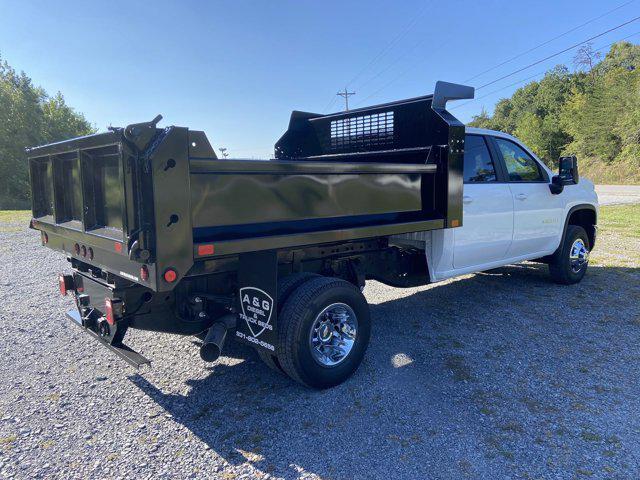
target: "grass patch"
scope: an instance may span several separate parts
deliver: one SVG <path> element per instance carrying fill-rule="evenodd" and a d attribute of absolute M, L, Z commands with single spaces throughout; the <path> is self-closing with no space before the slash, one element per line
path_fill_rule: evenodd
<path fill-rule="evenodd" d="M 31 211 L 27 210 L 0 210 L 0 222 L 6 223 L 23 222 L 27 225 L 31 217 Z"/>
<path fill-rule="evenodd" d="M 620 160 L 613 163 L 607 162 L 593 158 L 579 158 L 579 164 L 580 176 L 591 180 L 598 184 L 635 185 L 640 184 L 640 173 L 637 162 Z"/>
<path fill-rule="evenodd" d="M 628 237 L 640 238 L 640 204 L 632 204 L 628 205 L 618 205 L 604 206 L 600 208 L 600 215 L 598 221 L 600 231 L 608 233 L 612 233 Z"/>
<path fill-rule="evenodd" d="M 16 441 L 17 439 L 18 438 L 14 435 L 10 435 L 12 436 L 4 437 L 0 437 L 0 444 L 10 444 Z"/>
<path fill-rule="evenodd" d="M 602 437 L 598 434 L 594 432 L 587 430 L 583 430 L 581 433 L 581 437 L 584 441 L 593 442 L 600 442 L 602 441 Z"/>
<path fill-rule="evenodd" d="M 31 210 L 0 210 L 0 233 L 16 233 L 25 231 L 28 227 L 31 216 Z"/>

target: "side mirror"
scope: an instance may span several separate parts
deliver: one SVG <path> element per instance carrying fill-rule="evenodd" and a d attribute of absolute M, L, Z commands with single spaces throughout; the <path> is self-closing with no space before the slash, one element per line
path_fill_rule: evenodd
<path fill-rule="evenodd" d="M 551 182 L 549 185 L 550 190 L 552 194 L 556 195 L 561 193 L 564 189 L 564 182 L 561 176 L 560 175 L 556 175 L 552 177 Z"/>
<path fill-rule="evenodd" d="M 564 185 L 577 184 L 579 180 L 578 165 L 576 156 L 568 156 L 564 157 L 560 157 L 559 162 L 559 177 L 564 181 Z"/>

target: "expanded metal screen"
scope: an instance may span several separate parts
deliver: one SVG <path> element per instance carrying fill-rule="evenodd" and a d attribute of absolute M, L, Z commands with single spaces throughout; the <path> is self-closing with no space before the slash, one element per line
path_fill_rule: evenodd
<path fill-rule="evenodd" d="M 330 151 L 335 152 L 366 150 L 374 149 L 386 145 L 392 145 L 394 140 L 394 111 L 386 111 L 380 113 L 350 117 L 334 120 L 330 124 L 330 132 L 328 146 Z"/>
<path fill-rule="evenodd" d="M 426 96 L 355 110 L 322 115 L 298 111 L 293 112 L 288 130 L 276 144 L 275 155 L 277 159 L 316 159 L 322 156 L 329 160 L 344 160 L 343 155 L 379 152 L 386 156 L 391 151 L 430 147 L 435 144 L 446 143 L 446 138 L 442 138 L 445 131 L 440 128 L 441 119 L 430 107 L 432 97 Z M 423 163 L 424 159 L 421 153 L 412 159 L 394 157 L 396 162 Z M 381 161 L 384 159 L 371 157 L 367 161 Z M 394 161 L 387 158 L 383 161 Z"/>

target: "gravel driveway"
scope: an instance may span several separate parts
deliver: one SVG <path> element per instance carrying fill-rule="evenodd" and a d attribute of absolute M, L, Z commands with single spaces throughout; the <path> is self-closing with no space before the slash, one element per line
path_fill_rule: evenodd
<path fill-rule="evenodd" d="M 530 264 L 500 269 L 428 287 L 400 290 L 370 282 L 364 290 L 372 308 L 373 336 L 363 365 L 351 380 L 336 388 L 320 392 L 307 390 L 264 367 L 252 350 L 233 344 L 223 359 L 209 367 L 202 362 L 192 339 L 134 331 L 130 344 L 154 361 L 151 367 L 137 373 L 62 317 L 72 302 L 57 293 L 55 273 L 65 269 L 65 259 L 39 246 L 38 237 L 20 224 L 0 223 L 0 353 L 3 365 L 0 383 L 0 478 L 341 478 L 640 478 L 640 270 L 637 256 L 613 268 L 593 265 L 582 284 L 565 288 L 549 283 L 545 267 Z M 602 232 L 599 251 L 640 251 L 640 240 L 618 238 Z"/>

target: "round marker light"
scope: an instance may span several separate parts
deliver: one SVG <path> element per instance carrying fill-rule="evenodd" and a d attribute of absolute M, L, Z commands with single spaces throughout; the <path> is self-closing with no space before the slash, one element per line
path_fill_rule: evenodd
<path fill-rule="evenodd" d="M 80 247 L 78 243 L 75 243 L 74 248 L 75 253 L 78 254 L 80 253 Z"/>
<path fill-rule="evenodd" d="M 93 259 L 94 257 L 94 252 L 92 247 L 89 247 L 88 250 L 88 255 L 90 259 Z"/>
<path fill-rule="evenodd" d="M 177 274 L 175 270 L 171 268 L 170 268 L 165 271 L 165 272 L 163 276 L 165 281 L 168 283 L 174 283 L 177 278 Z"/>
<path fill-rule="evenodd" d="M 81 248 L 81 255 L 84 257 L 88 256 L 87 255 L 87 249 L 85 245 L 82 245 Z"/>

